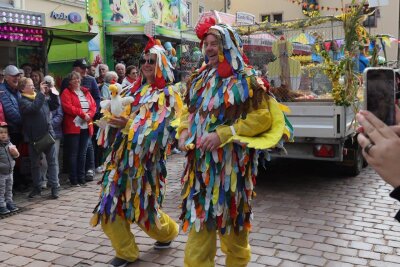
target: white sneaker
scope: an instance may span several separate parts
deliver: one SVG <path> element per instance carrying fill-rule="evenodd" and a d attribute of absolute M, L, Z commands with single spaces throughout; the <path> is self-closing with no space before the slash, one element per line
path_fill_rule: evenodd
<path fill-rule="evenodd" d="M 100 166 L 96 168 L 95 171 L 97 174 L 100 174 L 104 171 L 102 166 Z"/>
<path fill-rule="evenodd" d="M 172 154 L 180 154 L 181 152 L 179 149 L 175 148 L 172 149 Z"/>

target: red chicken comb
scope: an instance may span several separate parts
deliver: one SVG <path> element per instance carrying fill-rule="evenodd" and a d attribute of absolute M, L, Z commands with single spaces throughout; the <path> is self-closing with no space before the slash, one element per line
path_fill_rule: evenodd
<path fill-rule="evenodd" d="M 147 34 L 148 39 L 149 39 L 144 49 L 144 53 L 147 53 L 155 44 L 156 46 L 156 40 L 152 37 L 148 35 Z"/>
<path fill-rule="evenodd" d="M 205 37 L 208 31 L 212 26 L 216 25 L 216 20 L 212 17 L 208 17 L 210 18 L 207 18 L 202 22 L 197 25 L 196 26 L 195 30 L 197 37 L 201 40 L 203 40 Z"/>

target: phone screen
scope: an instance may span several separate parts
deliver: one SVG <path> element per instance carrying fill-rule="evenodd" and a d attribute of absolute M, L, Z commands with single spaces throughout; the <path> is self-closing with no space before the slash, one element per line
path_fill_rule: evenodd
<path fill-rule="evenodd" d="M 366 108 L 386 124 L 389 125 L 395 125 L 395 75 L 392 69 L 375 68 L 371 68 L 366 70 L 366 77 L 367 81 L 366 92 Z"/>

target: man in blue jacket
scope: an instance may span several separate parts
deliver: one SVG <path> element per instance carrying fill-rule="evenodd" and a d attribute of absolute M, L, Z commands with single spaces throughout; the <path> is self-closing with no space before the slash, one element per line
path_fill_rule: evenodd
<path fill-rule="evenodd" d="M 17 147 L 23 142 L 22 125 L 22 121 L 19 109 L 18 101 L 21 96 L 17 88 L 20 77 L 21 72 L 16 66 L 12 65 L 8 65 L 4 70 L 4 83 L 0 84 L 0 99 L 3 109 L 5 117 L 8 127 L 10 137 L 10 141 Z M 27 187 L 27 181 L 25 181 L 23 176 L 20 173 L 18 168 L 15 168 L 14 173 L 14 187 L 25 188 Z"/>

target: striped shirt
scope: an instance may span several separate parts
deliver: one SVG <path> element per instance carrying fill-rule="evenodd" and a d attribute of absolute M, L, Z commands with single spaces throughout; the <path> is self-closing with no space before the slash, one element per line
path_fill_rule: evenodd
<path fill-rule="evenodd" d="M 87 113 L 89 110 L 89 103 L 83 92 L 79 89 L 78 90 L 74 90 L 74 91 L 77 95 L 79 99 L 81 106 L 82 109 L 84 113 Z M 87 122 L 82 119 L 81 125 L 81 129 L 88 129 L 88 125 Z"/>

